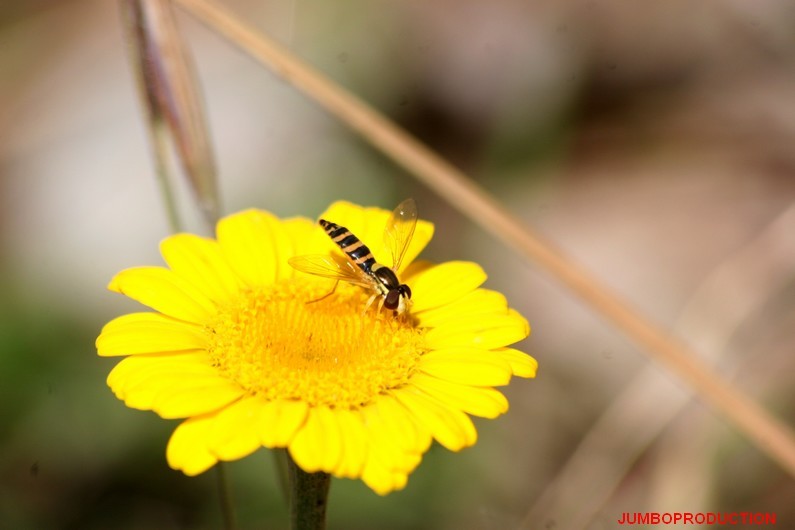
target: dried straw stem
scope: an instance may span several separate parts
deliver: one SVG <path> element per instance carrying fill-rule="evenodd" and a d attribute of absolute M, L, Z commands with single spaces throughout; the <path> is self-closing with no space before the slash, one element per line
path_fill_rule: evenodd
<path fill-rule="evenodd" d="M 633 464 L 690 402 L 691 394 L 653 366 L 649 366 L 633 378 L 583 437 L 562 468 L 528 510 L 522 528 L 534 528 L 553 519 L 558 527 L 570 529 L 588 528 L 618 488 Z M 729 256 L 705 278 L 688 301 L 674 328 L 692 344 L 700 345 L 711 355 L 710 365 L 721 365 L 723 373 L 731 374 L 737 379 L 737 366 L 753 360 L 727 354 L 732 338 L 745 321 L 755 319 L 768 302 L 787 285 L 795 268 L 795 244 L 790 236 L 795 230 L 795 203 L 781 213 L 751 241 Z M 695 499 L 689 498 L 691 508 L 697 508 Z M 727 305 L 727 293 L 733 293 Z M 652 407 L 655 414 L 647 414 Z"/>

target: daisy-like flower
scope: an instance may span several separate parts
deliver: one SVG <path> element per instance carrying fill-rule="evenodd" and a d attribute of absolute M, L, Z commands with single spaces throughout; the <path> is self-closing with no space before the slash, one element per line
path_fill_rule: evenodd
<path fill-rule="evenodd" d="M 153 411 L 166 419 L 184 419 L 171 436 L 166 452 L 169 465 L 189 475 L 198 475 L 220 461 L 238 460 L 262 447 L 287 448 L 295 463 L 308 473 L 323 471 L 338 477 L 360 478 L 379 495 L 402 488 L 433 440 L 454 452 L 475 443 L 477 434 L 469 415 L 493 418 L 508 410 L 508 400 L 493 387 L 507 384 L 512 376 L 534 377 L 537 365 L 534 359 L 508 346 L 529 336 L 528 321 L 509 307 L 503 294 L 480 288 L 487 276 L 476 263 L 458 261 L 436 264 L 414 260 L 432 237 L 433 225 L 420 219 L 398 275 L 412 290 L 410 318 L 396 318 L 392 311 L 363 310 L 371 292 L 342 282 L 329 297 L 332 281 L 296 271 L 287 262 L 295 255 L 341 253 L 316 223 L 304 218 L 281 220 L 264 211 L 248 210 L 220 220 L 216 240 L 183 233 L 166 238 L 159 247 L 168 267 L 141 267 L 124 270 L 115 276 L 108 287 L 155 310 L 121 316 L 106 324 L 96 342 L 100 356 L 127 356 L 111 371 L 107 382 L 117 397 L 133 408 Z M 380 242 L 390 212 L 337 201 L 321 216 L 347 227 L 369 246 L 378 262 L 389 265 L 389 251 Z"/>

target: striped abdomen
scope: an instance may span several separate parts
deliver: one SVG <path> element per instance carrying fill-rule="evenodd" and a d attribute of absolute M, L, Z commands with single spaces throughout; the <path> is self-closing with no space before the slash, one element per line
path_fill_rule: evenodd
<path fill-rule="evenodd" d="M 320 219 L 318 222 L 324 229 L 327 234 L 340 248 L 349 258 L 353 262 L 366 273 L 372 275 L 373 273 L 372 269 L 376 262 L 369 248 L 348 229 L 335 223 Z"/>

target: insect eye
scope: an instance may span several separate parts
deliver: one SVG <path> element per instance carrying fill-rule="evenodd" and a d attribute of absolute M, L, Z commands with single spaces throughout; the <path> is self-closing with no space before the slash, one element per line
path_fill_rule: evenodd
<path fill-rule="evenodd" d="M 400 291 L 396 289 L 393 289 L 388 292 L 385 298 L 384 305 L 387 309 L 393 310 L 397 309 L 398 305 L 399 305 Z"/>
<path fill-rule="evenodd" d="M 410 289 L 408 285 L 404 284 L 400 286 L 400 288 L 403 293 L 407 298 L 411 298 L 412 294 Z"/>

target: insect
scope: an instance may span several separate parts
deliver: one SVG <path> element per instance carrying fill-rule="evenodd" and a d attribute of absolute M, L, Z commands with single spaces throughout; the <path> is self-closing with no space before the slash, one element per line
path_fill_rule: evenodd
<path fill-rule="evenodd" d="M 384 232 L 384 243 L 391 253 L 392 262 L 390 268 L 375 261 L 369 248 L 347 228 L 321 218 L 318 222 L 335 244 L 337 244 L 348 259 L 340 260 L 328 255 L 310 255 L 293 257 L 288 260 L 289 264 L 297 270 L 307 273 L 350 283 L 370 290 L 372 294 L 365 307 L 365 313 L 379 296 L 379 311 L 383 306 L 401 316 L 409 309 L 411 302 L 411 291 L 408 285 L 401 283 L 396 273 L 399 268 L 413 235 L 417 222 L 417 209 L 414 199 L 407 199 L 397 206 L 387 221 Z M 337 287 L 336 282 L 333 290 L 321 299 L 331 295 Z"/>

